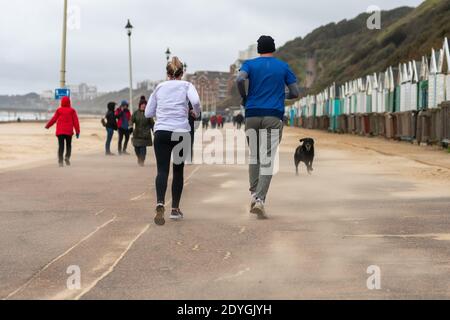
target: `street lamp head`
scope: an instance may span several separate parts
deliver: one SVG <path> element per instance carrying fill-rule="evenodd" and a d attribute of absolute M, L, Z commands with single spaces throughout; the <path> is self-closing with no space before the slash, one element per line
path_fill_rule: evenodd
<path fill-rule="evenodd" d="M 165 52 L 167 60 L 168 61 L 169 61 L 171 53 L 170 48 L 167 48 L 166 52 Z"/>
<path fill-rule="evenodd" d="M 131 36 L 133 27 L 132 24 L 131 25 L 129 18 L 127 24 L 125 28 L 127 30 L 128 36 Z"/>

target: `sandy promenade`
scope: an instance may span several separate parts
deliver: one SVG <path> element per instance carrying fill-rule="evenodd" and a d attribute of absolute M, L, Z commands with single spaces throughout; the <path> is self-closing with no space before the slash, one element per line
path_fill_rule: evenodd
<path fill-rule="evenodd" d="M 49 130 L 44 129 L 45 123 L 43 122 L 33 123 L 12 123 L 0 124 L 0 172 L 33 167 L 38 166 L 49 161 L 56 160 L 57 152 L 57 140 L 55 136 L 56 125 Z M 100 117 L 98 118 L 81 118 L 81 136 L 80 140 L 73 139 L 73 155 L 86 154 L 103 151 L 105 135 L 105 131 L 100 122 Z"/>
<path fill-rule="evenodd" d="M 450 298 L 449 260 L 450 155 L 443 150 L 390 141 L 291 128 L 286 129 L 280 154 L 280 170 L 274 178 L 267 204 L 270 220 L 259 221 L 249 214 L 249 203 L 247 165 L 187 165 L 182 203 L 185 220 L 178 223 L 168 221 L 163 228 L 153 225 L 153 209 L 156 202 L 154 183 L 156 167 L 152 149 L 144 168 L 137 166 L 135 156 L 106 158 L 103 153 L 104 132 L 99 120 L 82 120 L 82 138 L 74 143 L 75 151 L 71 168 L 58 168 L 56 161 L 56 140 L 52 132 L 45 131 L 42 124 L 0 125 L 2 156 L 18 159 L 1 162 L 10 166 L 0 173 L 0 218 L 0 243 L 9 244 L 0 247 L 0 299 L 333 299 L 411 299 Z M 299 138 L 312 136 L 317 142 L 315 169 L 310 177 L 302 166 L 299 177 L 294 174 L 293 153 Z M 67 271 L 69 266 L 78 266 L 82 273 L 81 291 L 67 288 Z M 368 266 L 378 266 L 381 271 L 381 290 L 367 290 Z M 15 161 L 22 163 L 22 167 L 13 167 Z M 21 154 L 7 154 L 16 150 Z"/>
<path fill-rule="evenodd" d="M 377 164 L 381 166 L 387 166 L 400 173 L 418 178 L 446 181 L 450 180 L 450 154 L 440 148 L 433 146 L 419 146 L 403 142 L 391 141 L 381 138 L 368 138 L 351 135 L 340 135 L 319 131 L 294 128 L 286 128 L 281 151 L 294 152 L 297 142 L 297 137 L 313 137 L 316 141 L 316 145 L 319 155 L 321 148 L 343 150 L 354 152 L 354 156 L 360 155 L 372 155 L 368 164 Z M 47 162 L 56 161 L 57 141 L 54 134 L 55 126 L 49 130 L 44 129 L 44 123 L 10 123 L 8 124 L 0 124 L 0 172 L 25 168 L 34 167 Z M 100 118 L 81 118 L 81 124 L 82 132 L 80 140 L 73 139 L 73 156 L 95 153 L 102 153 L 104 149 L 105 131 L 100 122 Z M 112 144 L 113 151 L 117 142 L 117 133 Z"/>

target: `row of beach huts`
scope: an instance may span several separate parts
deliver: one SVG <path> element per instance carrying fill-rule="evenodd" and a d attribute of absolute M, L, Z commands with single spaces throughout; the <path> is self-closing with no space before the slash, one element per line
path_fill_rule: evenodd
<path fill-rule="evenodd" d="M 310 129 L 317 129 L 340 133 L 350 133 L 368 136 L 383 136 L 389 139 L 405 140 L 419 143 L 438 144 L 448 147 L 450 138 L 450 55 L 448 39 L 446 37 L 442 47 L 439 51 L 432 50 L 430 56 L 424 56 L 421 61 L 410 61 L 400 64 L 396 67 L 389 67 L 384 72 L 376 73 L 338 85 L 334 83 L 319 94 L 304 97 L 292 105 L 286 107 L 286 114 L 290 125 Z"/>

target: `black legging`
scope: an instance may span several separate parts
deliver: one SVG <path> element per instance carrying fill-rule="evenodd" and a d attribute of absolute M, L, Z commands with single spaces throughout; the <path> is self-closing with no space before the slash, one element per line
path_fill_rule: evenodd
<path fill-rule="evenodd" d="M 118 131 L 119 134 L 118 147 L 119 154 L 127 151 L 127 148 L 130 136 L 130 130 L 121 128 L 119 128 Z M 123 147 L 122 149 L 122 145 L 123 139 L 124 141 Z M 124 139 L 125 138 L 125 141 Z"/>
<path fill-rule="evenodd" d="M 173 132 L 167 131 L 156 131 L 154 137 L 154 147 L 157 165 L 157 169 L 158 173 L 156 179 L 157 202 L 164 204 L 167 187 L 170 168 L 171 157 L 175 147 L 183 142 L 188 142 L 187 148 L 190 148 L 190 133 L 180 134 L 178 141 L 172 141 L 172 136 Z M 178 155 L 174 154 L 173 174 L 172 189 L 172 208 L 179 208 L 182 193 L 184 184 L 184 165 L 185 155 L 189 152 L 183 152 L 183 148 Z"/>
<path fill-rule="evenodd" d="M 63 163 L 64 157 L 64 153 L 65 145 L 66 143 L 66 152 L 65 159 L 70 161 L 72 145 L 72 136 L 68 135 L 59 135 L 58 138 L 59 147 L 58 152 L 58 157 L 59 163 Z"/>

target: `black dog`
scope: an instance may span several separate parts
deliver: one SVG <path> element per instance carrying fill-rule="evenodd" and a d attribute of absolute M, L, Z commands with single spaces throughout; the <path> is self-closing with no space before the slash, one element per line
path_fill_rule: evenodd
<path fill-rule="evenodd" d="M 310 138 L 304 138 L 299 141 L 303 144 L 297 148 L 295 154 L 295 159 L 296 173 L 298 176 L 299 172 L 298 166 L 302 161 L 306 164 L 309 175 L 313 171 L 313 167 L 312 167 L 314 159 L 315 154 L 314 147 L 314 139 Z"/>

